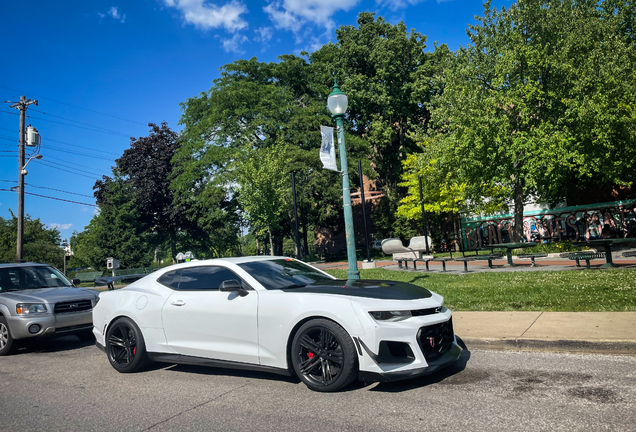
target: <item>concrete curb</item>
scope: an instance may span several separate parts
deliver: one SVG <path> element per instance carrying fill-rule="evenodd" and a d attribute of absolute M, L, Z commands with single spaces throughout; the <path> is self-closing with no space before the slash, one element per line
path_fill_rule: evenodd
<path fill-rule="evenodd" d="M 636 342 L 630 341 L 595 341 L 573 340 L 549 340 L 527 339 L 498 339 L 476 338 L 457 338 L 462 340 L 468 349 L 511 351 L 557 352 L 562 353 L 587 354 L 620 355 L 636 356 Z"/>

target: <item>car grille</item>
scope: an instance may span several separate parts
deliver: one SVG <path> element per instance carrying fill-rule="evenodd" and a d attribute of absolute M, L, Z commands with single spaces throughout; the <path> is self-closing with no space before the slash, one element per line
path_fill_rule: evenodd
<path fill-rule="evenodd" d="M 92 304 L 91 300 L 78 300 L 74 301 L 60 302 L 54 304 L 54 313 L 57 314 L 74 313 L 86 311 L 92 309 Z"/>
<path fill-rule="evenodd" d="M 412 317 L 413 316 L 422 316 L 435 314 L 441 312 L 441 307 L 437 307 L 433 308 L 415 310 L 411 310 Z"/>
<path fill-rule="evenodd" d="M 454 340 L 454 335 L 452 323 L 452 318 L 445 322 L 428 326 L 422 327 L 418 330 L 417 339 L 418 343 L 428 363 L 429 362 L 434 361 L 451 348 Z"/>

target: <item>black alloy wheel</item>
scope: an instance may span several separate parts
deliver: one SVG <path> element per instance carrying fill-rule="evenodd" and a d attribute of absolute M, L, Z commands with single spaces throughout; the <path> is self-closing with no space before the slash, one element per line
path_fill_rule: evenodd
<path fill-rule="evenodd" d="M 14 341 L 9 330 L 6 320 L 3 316 L 0 316 L 0 356 L 10 355 L 13 351 L 14 345 Z"/>
<path fill-rule="evenodd" d="M 310 389 L 323 392 L 336 391 L 346 386 L 357 378 L 357 356 L 353 342 L 347 332 L 339 325 L 334 322 L 323 319 L 314 319 L 301 326 L 295 335 L 292 345 L 292 364 L 297 375 Z"/>
<path fill-rule="evenodd" d="M 109 361 L 116 370 L 122 373 L 127 373 L 134 372 L 142 368 L 147 362 L 147 355 L 144 340 L 140 330 L 134 322 L 128 318 L 118 318 L 110 327 L 107 332 L 106 339 L 106 350 Z"/>

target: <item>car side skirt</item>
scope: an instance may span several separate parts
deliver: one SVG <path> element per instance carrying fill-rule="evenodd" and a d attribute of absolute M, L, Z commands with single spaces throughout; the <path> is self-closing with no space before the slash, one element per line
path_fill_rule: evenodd
<path fill-rule="evenodd" d="M 287 376 L 291 376 L 292 374 L 288 369 L 238 362 L 197 357 L 178 354 L 160 353 L 148 353 L 148 356 L 151 361 L 166 363 L 184 364 L 202 366 L 244 370 L 266 372 Z"/>
<path fill-rule="evenodd" d="M 463 350 L 458 345 L 454 344 L 452 348 L 436 361 L 432 362 L 426 367 L 395 372 L 380 373 L 376 372 L 360 371 L 359 374 L 359 380 L 366 382 L 386 382 L 402 380 L 433 373 L 448 366 L 457 360 Z"/>

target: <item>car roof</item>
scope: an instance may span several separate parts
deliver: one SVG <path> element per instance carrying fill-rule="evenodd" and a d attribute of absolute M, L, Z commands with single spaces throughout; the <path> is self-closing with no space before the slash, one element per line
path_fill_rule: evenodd
<path fill-rule="evenodd" d="M 41 266 L 52 267 L 48 264 L 42 263 L 27 262 L 15 263 L 11 263 L 3 262 L 5 263 L 0 263 L 0 268 L 13 267 L 26 267 Z"/>

